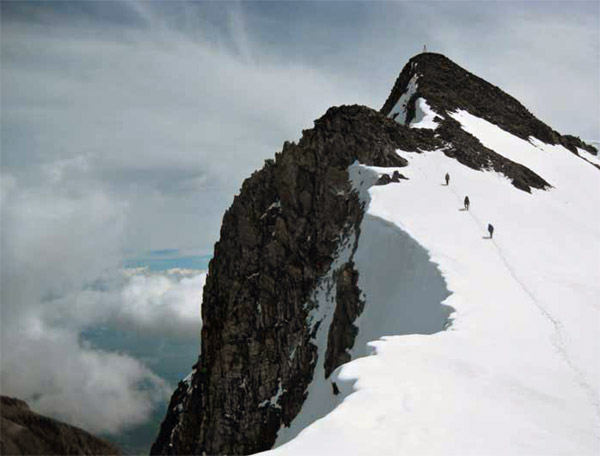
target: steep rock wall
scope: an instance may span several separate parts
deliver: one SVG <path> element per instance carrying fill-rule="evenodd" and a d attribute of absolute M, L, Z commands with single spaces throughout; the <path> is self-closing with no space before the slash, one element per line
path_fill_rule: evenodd
<path fill-rule="evenodd" d="M 350 106 L 331 109 L 315 123 L 315 128 L 304 132 L 299 144 L 285 143 L 282 152 L 244 182 L 240 193 L 224 216 L 220 239 L 216 246 L 204 289 L 201 355 L 190 379 L 181 383 L 172 398 L 167 416 L 152 450 L 152 454 L 249 454 L 270 448 L 275 441 L 279 427 L 290 424 L 300 410 L 317 361 L 317 348 L 312 339 L 318 326 L 307 325 L 307 318 L 315 305 L 310 298 L 319 280 L 329 269 L 339 244 L 357 229 L 364 211 L 349 182 L 347 168 L 355 161 L 381 166 L 404 166 L 406 162 L 395 153 L 395 149 L 416 150 L 418 145 L 435 144 L 432 134 L 411 131 L 366 107 Z M 355 331 L 350 321 L 361 311 L 352 264 L 348 262 L 336 276 L 339 295 L 326 358 L 328 372 L 346 360 L 346 350 L 351 347 Z"/>

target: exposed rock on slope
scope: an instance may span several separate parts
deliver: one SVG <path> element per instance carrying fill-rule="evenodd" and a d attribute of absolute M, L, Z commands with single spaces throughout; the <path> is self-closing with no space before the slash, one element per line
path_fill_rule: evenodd
<path fill-rule="evenodd" d="M 384 167 L 403 167 L 408 163 L 395 153 L 396 149 L 416 153 L 426 150 L 439 150 L 473 169 L 493 169 L 506 175 L 516 187 L 526 191 L 549 188 L 550 184 L 532 171 L 495 153 L 465 131 L 445 112 L 460 106 L 449 102 L 443 88 L 445 83 L 467 109 L 484 109 L 451 80 L 461 68 L 441 56 L 424 54 L 411 60 L 402 73 L 382 113 L 360 106 L 345 106 L 329 109 L 311 130 L 304 131 L 298 144 L 286 142 L 282 151 L 244 182 L 240 192 L 225 215 L 204 290 L 202 313 L 203 320 L 201 354 L 190 376 L 181 382 L 173 395 L 151 454 L 249 454 L 272 448 L 281 426 L 288 426 L 301 409 L 318 362 L 323 364 L 326 377 L 339 365 L 349 360 L 348 350 L 353 346 L 357 331 L 354 322 L 368 304 L 361 299 L 353 257 L 359 237 L 364 209 L 350 183 L 347 168 L 354 162 Z M 436 129 L 411 128 L 386 116 L 402 93 L 415 68 L 422 60 L 425 73 L 419 76 L 419 92 L 441 116 Z M 326 275 L 330 293 L 335 296 L 335 308 L 328 328 L 326 353 L 320 358 L 313 338 L 324 319 L 315 321 L 314 316 L 319 304 L 314 295 Z M 479 79 L 465 91 L 491 87 L 488 97 L 495 97 L 498 112 L 489 115 L 502 117 L 516 109 L 511 97 Z M 527 115 L 531 131 L 558 141 L 527 110 L 517 113 L 516 121 Z M 381 184 L 403 185 L 400 173 L 379 180 Z M 348 260 L 334 262 L 337 251 L 350 245 Z M 429 77 L 437 77 L 438 72 L 446 76 L 439 82 L 427 82 Z"/>
<path fill-rule="evenodd" d="M 1 417 L 0 454 L 7 455 L 117 455 L 121 453 L 115 447 L 83 430 L 32 412 L 24 401 L 6 396 L 1 396 Z"/>

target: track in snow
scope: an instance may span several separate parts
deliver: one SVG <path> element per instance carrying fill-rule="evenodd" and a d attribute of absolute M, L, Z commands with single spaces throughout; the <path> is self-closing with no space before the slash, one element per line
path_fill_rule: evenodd
<path fill-rule="evenodd" d="M 541 315 L 545 318 L 552 324 L 555 336 L 551 338 L 552 342 L 555 347 L 557 354 L 569 367 L 574 372 L 577 382 L 584 391 L 594 408 L 597 417 L 600 422 L 600 402 L 594 390 L 587 380 L 585 375 L 582 371 L 570 358 L 564 342 L 564 333 L 561 322 L 555 318 L 542 306 L 540 302 L 519 277 L 514 269 L 510 265 L 500 247 L 492 237 L 490 240 L 494 246 L 499 257 L 510 275 L 530 299 Z M 467 210 L 467 212 L 481 230 L 482 232 L 486 231 L 485 224 L 475 216 L 471 210 Z M 459 204 L 463 202 L 460 195 L 455 191 L 454 187 L 448 186 L 454 195 Z M 599 441 L 600 437 L 596 437 Z"/>

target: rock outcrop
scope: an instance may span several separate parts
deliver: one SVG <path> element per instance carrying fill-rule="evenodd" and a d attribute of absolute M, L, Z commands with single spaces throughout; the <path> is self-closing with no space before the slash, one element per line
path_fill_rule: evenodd
<path fill-rule="evenodd" d="M 493 169 L 506 175 L 521 190 L 551 188 L 547 182 L 532 171 L 487 149 L 446 113 L 460 107 L 494 121 L 525 123 L 516 130 L 521 136 L 534 134 L 541 139 L 557 143 L 565 138 L 548 129 L 508 95 L 473 76 L 444 57 L 433 54 L 423 54 L 412 59 L 402 73 L 381 113 L 363 106 L 333 107 L 296 143 L 285 142 L 282 151 L 244 182 L 240 192 L 225 215 L 203 292 L 201 354 L 190 376 L 177 386 L 151 454 L 250 454 L 272 448 L 281 426 L 289 426 L 300 411 L 318 363 L 322 364 L 326 378 L 338 366 L 348 361 L 357 332 L 354 322 L 368 304 L 362 300 L 352 256 L 358 242 L 364 208 L 350 181 L 347 168 L 355 162 L 383 167 L 403 168 L 408 162 L 396 153 L 397 148 L 410 154 L 435 149 L 474 169 Z M 419 92 L 440 115 L 436 130 L 411 128 L 387 116 L 417 70 L 419 74 Z M 334 296 L 334 310 L 327 329 L 326 350 L 320 357 L 314 336 L 324 320 L 317 318 L 319 303 L 316 292 L 321 286 Z M 477 95 L 466 94 L 472 90 L 486 94 L 485 102 L 494 97 L 496 113 L 485 113 Z M 403 185 L 403 177 L 397 169 L 379 180 L 380 185 Z M 338 252 L 347 251 L 342 262 Z M 440 81 L 426 81 L 439 75 Z M 453 97 L 443 91 L 456 91 Z"/>
<path fill-rule="evenodd" d="M 0 396 L 1 404 L 0 410 L 1 418 L 0 447 L 0 454 L 5 455 L 117 455 L 121 454 L 119 450 L 107 442 L 96 437 L 81 429 L 38 414 L 32 411 L 24 401 L 6 396 Z"/>

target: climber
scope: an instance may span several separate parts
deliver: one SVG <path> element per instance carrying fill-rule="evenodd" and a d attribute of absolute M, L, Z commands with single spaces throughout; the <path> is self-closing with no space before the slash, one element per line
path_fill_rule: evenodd
<path fill-rule="evenodd" d="M 338 395 L 340 392 L 338 387 L 336 383 L 334 382 L 332 382 L 332 386 L 333 392 L 334 395 Z"/>
<path fill-rule="evenodd" d="M 468 196 L 465 196 L 464 201 L 464 206 L 465 210 L 469 211 L 470 201 Z"/>
<path fill-rule="evenodd" d="M 445 176 L 446 186 L 448 186 L 449 185 L 450 177 L 448 173 L 446 173 Z"/>
<path fill-rule="evenodd" d="M 492 239 L 493 235 L 494 229 L 493 225 L 489 223 L 487 228 L 489 233 L 490 239 Z"/>

